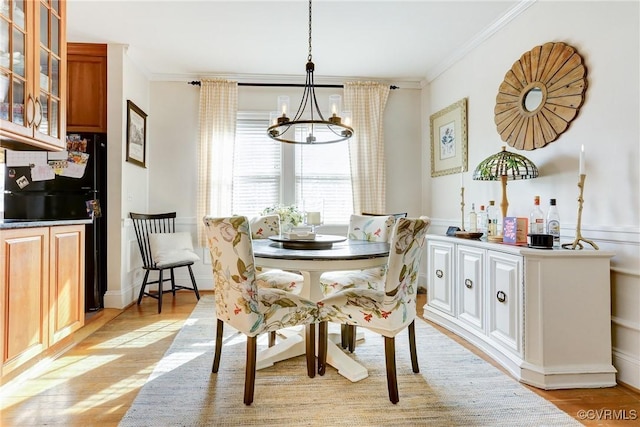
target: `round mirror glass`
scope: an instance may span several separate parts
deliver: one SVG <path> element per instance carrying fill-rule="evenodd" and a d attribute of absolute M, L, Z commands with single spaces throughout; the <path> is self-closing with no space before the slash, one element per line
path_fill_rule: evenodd
<path fill-rule="evenodd" d="M 524 106 L 525 110 L 529 112 L 533 112 L 537 110 L 541 106 L 542 102 L 542 91 L 540 87 L 537 86 L 530 89 L 524 98 Z"/>

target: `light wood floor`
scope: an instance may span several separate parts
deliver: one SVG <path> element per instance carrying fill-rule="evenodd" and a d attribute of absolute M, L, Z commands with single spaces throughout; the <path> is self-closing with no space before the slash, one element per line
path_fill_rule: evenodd
<path fill-rule="evenodd" d="M 51 426 L 116 426 L 131 405 L 140 388 L 170 345 L 197 302 L 193 293 L 182 291 L 175 298 L 166 294 L 163 301 L 163 312 L 158 316 L 156 301 L 146 297 L 140 306 L 134 305 L 123 311 L 107 309 L 94 316 L 80 333 L 86 335 L 77 345 L 36 372 L 30 371 L 30 378 L 19 378 L 3 385 L 0 391 L 0 427 Z M 587 426 L 640 426 L 640 392 L 623 386 L 610 388 L 544 391 L 531 387 L 529 388 L 577 419 L 579 410 L 588 411 L 589 419 L 580 421 Z M 461 339 L 436 326 L 441 331 L 497 367 L 491 360 Z M 419 294 L 418 307 L 420 317 L 426 296 Z M 629 420 L 636 414 L 639 420 Z M 628 419 L 614 421 L 615 417 Z"/>

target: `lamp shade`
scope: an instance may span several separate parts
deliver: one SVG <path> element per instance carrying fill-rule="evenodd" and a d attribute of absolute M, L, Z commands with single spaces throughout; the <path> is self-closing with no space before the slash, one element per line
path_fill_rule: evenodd
<path fill-rule="evenodd" d="M 488 180 L 492 181 L 501 180 L 504 175 L 507 180 L 526 179 L 530 179 L 538 177 L 538 170 L 535 164 L 524 156 L 512 152 L 506 151 L 506 147 L 502 146 L 502 151 L 488 157 L 479 164 L 474 171 L 472 180 Z"/>
<path fill-rule="evenodd" d="M 530 179 L 538 177 L 538 170 L 534 163 L 522 155 L 506 151 L 506 147 L 504 145 L 501 151 L 485 159 L 478 165 L 474 171 L 472 179 L 474 180 L 501 181 L 502 191 L 502 196 L 501 209 L 503 218 L 507 216 L 508 205 L 506 185 L 507 180 L 526 179 Z"/>

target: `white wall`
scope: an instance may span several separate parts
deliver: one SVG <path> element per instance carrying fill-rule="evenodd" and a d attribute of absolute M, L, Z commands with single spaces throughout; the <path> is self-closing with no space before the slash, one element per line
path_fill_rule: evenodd
<path fill-rule="evenodd" d="M 619 379 L 635 387 L 640 387 L 640 265 L 639 119 L 640 31 L 638 2 L 543 2 L 539 1 L 433 81 L 423 95 L 423 106 L 431 114 L 464 97 L 468 98 L 469 171 L 465 175 L 465 203 L 487 204 L 489 198 L 501 202 L 500 182 L 472 181 L 471 176 L 474 167 L 485 158 L 499 151 L 503 145 L 493 120 L 496 94 L 505 74 L 522 54 L 541 44 L 560 41 L 573 46 L 583 58 L 587 69 L 588 84 L 585 101 L 578 115 L 564 134 L 544 148 L 531 151 L 510 150 L 526 156 L 539 167 L 540 177 L 534 180 L 508 182 L 509 215 L 528 216 L 535 195 L 540 195 L 545 209 L 549 198 L 557 198 L 561 220 L 562 242 L 573 241 L 576 231 L 578 186 L 578 161 L 580 148 L 583 143 L 586 151 L 586 176 L 581 234 L 596 241 L 601 249 L 616 252 L 612 262 L 612 297 L 614 364 L 619 370 Z M 459 174 L 428 179 L 425 205 L 429 206 L 434 222 L 433 233 L 460 222 Z M 428 123 L 423 128 L 423 147 L 428 156 L 430 145 Z"/>
<path fill-rule="evenodd" d="M 136 298 L 138 289 L 132 283 L 141 283 L 142 271 L 138 268 L 142 265 L 128 217 L 130 212 L 146 212 L 148 208 L 149 170 L 132 163 L 126 162 L 126 136 L 127 100 L 131 100 L 148 115 L 150 110 L 149 83 L 147 78 L 127 55 L 127 46 L 114 44 L 108 46 L 107 58 L 108 68 L 108 95 L 107 103 L 108 107 L 107 176 L 108 181 L 107 202 L 108 239 L 107 244 L 107 292 L 105 296 L 105 307 L 123 308 Z M 151 142 L 149 121 L 147 121 L 147 154 Z"/>

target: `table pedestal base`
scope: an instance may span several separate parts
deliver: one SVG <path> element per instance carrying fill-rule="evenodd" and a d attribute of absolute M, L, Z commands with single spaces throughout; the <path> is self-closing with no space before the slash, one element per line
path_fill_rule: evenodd
<path fill-rule="evenodd" d="M 271 366 L 277 362 L 305 354 L 304 327 L 302 331 L 292 328 L 279 331 L 278 333 L 286 336 L 286 339 L 282 340 L 275 345 L 259 352 L 257 358 L 256 367 L 257 371 Z M 366 368 L 354 360 L 342 350 L 339 344 L 341 342 L 340 333 L 330 332 L 328 341 L 327 352 L 327 364 L 332 366 L 337 369 L 339 374 L 353 382 L 357 382 L 369 376 Z M 357 336 L 357 340 L 364 340 L 364 332 L 358 331 Z"/>

